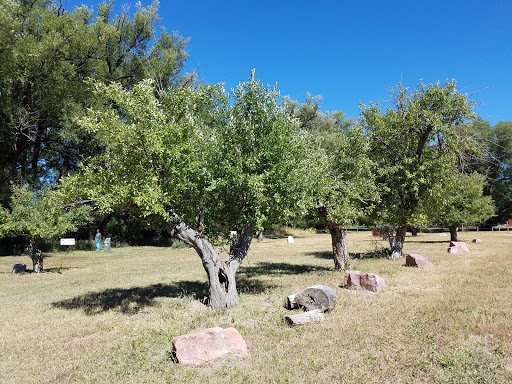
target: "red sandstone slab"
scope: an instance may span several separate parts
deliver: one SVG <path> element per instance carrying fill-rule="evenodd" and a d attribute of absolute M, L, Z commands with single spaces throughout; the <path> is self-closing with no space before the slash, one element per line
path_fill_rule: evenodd
<path fill-rule="evenodd" d="M 406 257 L 406 266 L 422 268 L 434 268 L 434 265 L 426 258 L 418 254 L 408 254 Z"/>
<path fill-rule="evenodd" d="M 344 287 L 348 288 L 352 287 L 356 289 L 372 291 L 372 292 L 379 293 L 385 285 L 384 279 L 379 276 L 374 274 L 361 272 L 360 271 L 346 270 L 345 273 L 344 283 Z"/>

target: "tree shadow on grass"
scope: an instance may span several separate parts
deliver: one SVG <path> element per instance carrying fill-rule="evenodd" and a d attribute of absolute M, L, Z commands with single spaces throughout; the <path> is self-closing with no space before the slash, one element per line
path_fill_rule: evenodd
<path fill-rule="evenodd" d="M 437 241 L 429 240 L 406 240 L 406 243 L 414 243 L 423 244 L 421 243 L 428 244 L 437 244 L 444 243 L 449 244 L 451 240 L 447 239 L 449 240 L 444 239 L 446 240 L 435 240 Z"/>
<path fill-rule="evenodd" d="M 62 271 L 66 271 L 68 270 L 75 269 L 72 267 L 56 267 L 52 268 L 46 268 L 43 270 L 45 274 L 46 273 L 51 273 L 62 274 Z M 33 272 L 32 269 L 31 272 Z"/>
<path fill-rule="evenodd" d="M 69 310 L 76 309 L 82 309 L 86 315 L 94 315 L 111 310 L 127 314 L 133 314 L 145 307 L 154 306 L 158 297 L 177 298 L 181 298 L 191 296 L 201 300 L 204 304 L 208 296 L 208 285 L 206 281 L 183 281 L 172 284 L 155 284 L 144 287 L 120 288 L 107 289 L 99 292 L 92 292 L 72 298 L 52 303 L 52 307 Z M 257 279 L 250 279 L 237 276 L 237 291 L 252 294 L 260 293 L 276 286 L 264 283 Z"/>
<path fill-rule="evenodd" d="M 391 252 L 391 251 L 387 249 L 384 249 L 380 250 L 366 252 L 349 254 L 352 259 L 375 259 L 386 258 Z"/>
<path fill-rule="evenodd" d="M 244 266 L 240 268 L 240 272 L 244 274 L 251 279 L 252 276 L 263 275 L 277 275 L 277 276 L 293 274 L 303 274 L 319 272 L 324 271 L 330 271 L 331 269 L 325 267 L 312 265 L 302 264 L 278 263 L 261 262 L 256 265 Z"/>
<path fill-rule="evenodd" d="M 134 313 L 146 306 L 153 306 L 157 297 L 172 297 L 176 298 L 191 295 L 198 297 L 208 296 L 208 288 L 206 282 L 194 281 L 184 281 L 173 284 L 155 284 L 144 287 L 120 288 L 107 289 L 99 292 L 91 292 L 72 298 L 52 303 L 52 307 L 63 309 L 81 309 L 88 315 L 93 315 L 112 310 L 118 311 L 124 313 Z"/>
<path fill-rule="evenodd" d="M 385 256 L 383 250 L 379 250 L 381 251 L 374 251 L 359 253 L 350 253 L 349 255 L 350 259 L 369 259 L 384 258 Z M 312 253 L 313 256 L 317 258 L 328 259 L 333 260 L 334 257 L 332 252 L 328 251 L 323 251 L 325 252 L 316 252 Z"/>
<path fill-rule="evenodd" d="M 309 253 L 316 258 L 327 259 L 332 259 L 334 258 L 333 253 L 332 251 L 317 251 L 319 252 L 315 252 Z"/>

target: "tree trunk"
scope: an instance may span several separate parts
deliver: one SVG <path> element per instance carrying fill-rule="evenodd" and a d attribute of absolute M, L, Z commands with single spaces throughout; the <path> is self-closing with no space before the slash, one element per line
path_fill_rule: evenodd
<path fill-rule="evenodd" d="M 244 227 L 240 234 L 231 247 L 228 260 L 222 261 L 219 257 L 211 243 L 198 232 L 188 227 L 177 214 L 171 211 L 171 216 L 175 219 L 166 223 L 166 230 L 171 236 L 180 240 L 194 248 L 200 257 L 204 268 L 208 277 L 209 291 L 208 306 L 214 309 L 218 309 L 231 308 L 237 305 L 237 298 L 236 281 L 235 276 L 238 268 L 248 252 L 252 239 L 252 228 L 249 226 Z"/>
<path fill-rule="evenodd" d="M 324 219 L 331 235 L 334 263 L 335 267 L 335 271 L 347 270 L 350 269 L 350 262 L 348 248 L 346 238 L 346 230 L 339 224 L 331 219 L 329 216 L 327 208 L 321 203 L 317 203 L 316 207 L 318 212 Z"/>
<path fill-rule="evenodd" d="M 31 240 L 30 243 L 29 248 L 28 246 L 27 251 L 33 263 L 33 270 L 35 273 L 39 273 L 44 272 L 43 267 L 43 258 L 42 253 L 38 248 L 38 242 L 34 240 Z"/>
<path fill-rule="evenodd" d="M 413 236 L 417 236 L 418 234 L 418 228 L 412 227 L 408 227 L 407 230 L 412 233 L 410 234 Z"/>
<path fill-rule="evenodd" d="M 347 270 L 350 269 L 350 263 L 348 250 L 346 238 L 346 230 L 336 223 L 332 223 L 328 226 L 331 236 L 332 244 L 334 260 L 335 267 L 335 271 Z"/>
<path fill-rule="evenodd" d="M 403 258 L 403 252 L 402 254 L 407 228 L 406 224 L 396 229 L 396 236 L 389 239 L 391 250 L 391 254 L 390 258 L 393 259 L 398 259 Z"/>
<path fill-rule="evenodd" d="M 457 242 L 458 240 L 458 236 L 457 232 L 458 228 L 458 225 L 452 225 L 449 227 L 450 235 L 451 239 L 449 240 Z"/>
<path fill-rule="evenodd" d="M 257 241 L 260 242 L 263 240 L 263 229 L 258 233 L 257 237 Z"/>

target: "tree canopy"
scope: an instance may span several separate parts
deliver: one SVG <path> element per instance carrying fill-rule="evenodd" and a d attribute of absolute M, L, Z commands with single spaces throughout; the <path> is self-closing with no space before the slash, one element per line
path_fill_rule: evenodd
<path fill-rule="evenodd" d="M 33 0 L 29 1 L 5 0 L 0 5 L 0 141 L 0 202 L 6 203 L 10 192 L 8 185 L 13 181 L 22 184 L 28 183 L 37 189 L 46 183 L 52 182 L 71 171 L 76 171 L 80 160 L 99 151 L 98 142 L 78 130 L 74 117 L 83 113 L 85 109 L 95 104 L 95 96 L 90 83 L 83 81 L 91 77 L 106 82 L 118 82 L 128 88 L 145 78 L 152 78 L 160 89 L 167 88 L 175 82 L 186 58 L 186 40 L 175 34 L 168 34 L 163 30 L 156 36 L 159 21 L 157 1 L 145 8 L 139 5 L 131 18 L 128 9 L 117 15 L 113 15 L 113 1 L 100 3 L 96 13 L 84 6 L 69 12 L 48 0 Z"/>
<path fill-rule="evenodd" d="M 472 150 L 473 143 L 465 134 L 464 124 L 474 116 L 471 103 L 467 101 L 467 96 L 458 92 L 454 81 L 447 81 L 443 86 L 439 83 L 427 85 L 420 83 L 416 89 L 412 91 L 399 83 L 393 93 L 393 108 L 388 108 L 384 114 L 377 105 L 361 106 L 362 123 L 371 144 L 370 157 L 376 164 L 376 177 L 381 199 L 375 211 L 378 216 L 378 220 L 397 229 L 396 237 L 392 238 L 393 257 L 401 257 L 403 242 L 407 225 L 416 225 L 426 223 L 429 219 L 421 208 L 432 196 L 431 192 L 437 183 L 443 184 L 443 179 L 450 178 L 461 153 Z M 445 197 L 437 195 L 438 200 Z"/>

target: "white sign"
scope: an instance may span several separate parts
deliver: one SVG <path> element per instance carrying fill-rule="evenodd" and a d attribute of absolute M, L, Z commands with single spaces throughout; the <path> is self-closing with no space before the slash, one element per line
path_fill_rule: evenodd
<path fill-rule="evenodd" d="M 60 240 L 60 245 L 67 245 L 65 246 L 75 245 L 75 238 L 63 238 L 61 239 Z"/>

